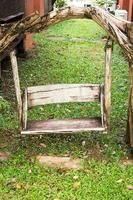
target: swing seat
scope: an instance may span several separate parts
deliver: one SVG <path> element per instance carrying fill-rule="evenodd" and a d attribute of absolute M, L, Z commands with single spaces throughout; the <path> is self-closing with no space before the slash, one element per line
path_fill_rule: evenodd
<path fill-rule="evenodd" d="M 44 134 L 53 133 L 74 133 L 92 131 L 102 131 L 106 130 L 106 127 L 104 121 L 104 105 L 103 101 L 104 101 L 103 85 L 95 84 L 57 84 L 55 85 L 51 85 L 39 86 L 29 87 L 25 90 L 25 94 L 23 104 L 23 122 L 21 134 L 26 135 Z M 36 121 L 27 121 L 27 115 L 28 109 L 30 109 L 33 107 L 37 106 L 41 106 L 49 104 L 69 103 L 72 102 L 100 102 L 101 110 L 101 117 L 86 119 L 64 119 L 58 120 L 52 119 L 54 120 Z"/>

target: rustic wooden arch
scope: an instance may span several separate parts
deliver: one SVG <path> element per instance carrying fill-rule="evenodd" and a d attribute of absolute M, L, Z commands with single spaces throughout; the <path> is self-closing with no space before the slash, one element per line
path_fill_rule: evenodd
<path fill-rule="evenodd" d="M 0 54 L 2 54 L 4 50 L 5 51 L 10 51 L 12 47 L 12 43 L 22 34 L 26 33 L 27 32 L 35 32 L 40 31 L 49 27 L 49 26 L 68 19 L 85 18 L 87 18 L 92 19 L 102 27 L 110 36 L 110 37 L 120 45 L 127 56 L 128 57 L 130 74 L 130 78 L 131 82 L 130 87 L 129 101 L 128 112 L 128 122 L 127 135 L 128 141 L 131 147 L 133 147 L 133 23 L 131 22 L 120 20 L 109 14 L 109 13 L 98 7 L 82 8 L 83 9 L 73 8 L 69 8 L 71 7 L 63 9 L 62 10 L 49 13 L 47 16 L 40 17 L 37 13 L 31 15 L 22 20 L 17 23 L 8 25 L 3 28 L 3 34 L 1 34 L 0 39 Z"/>
<path fill-rule="evenodd" d="M 92 19 L 97 23 L 110 35 L 112 39 L 118 42 L 118 43 L 122 48 L 125 52 L 131 62 L 133 55 L 133 24 L 132 22 L 124 21 L 114 17 L 115 16 L 111 15 L 106 11 L 98 7 L 84 8 L 72 8 L 68 7 L 70 8 L 66 8 L 59 11 L 54 11 L 45 16 L 40 17 L 37 13 L 33 13 L 33 14 L 25 18 L 14 24 L 10 24 L 5 26 L 4 25 L 3 32 L 0 36 L 0 54 L 7 49 L 16 38 L 21 34 L 23 34 L 27 32 L 37 32 L 45 29 L 52 25 L 68 19 L 72 19 L 83 18 Z"/>

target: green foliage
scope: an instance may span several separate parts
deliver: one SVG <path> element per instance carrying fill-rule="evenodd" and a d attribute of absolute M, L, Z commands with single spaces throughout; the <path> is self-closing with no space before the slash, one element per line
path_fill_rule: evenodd
<path fill-rule="evenodd" d="M 56 6 L 57 8 L 61 8 L 61 7 L 65 6 L 65 0 L 57 0 L 56 2 Z"/>
<path fill-rule="evenodd" d="M 101 6 L 103 6 L 104 5 L 106 1 L 104 0 L 96 0 L 97 3 Z"/>
<path fill-rule="evenodd" d="M 96 0 L 97 3 L 101 6 L 103 6 L 105 4 L 109 6 L 110 6 L 115 2 L 117 1 L 115 0 Z"/>
<path fill-rule="evenodd" d="M 0 112 L 4 112 L 9 109 L 10 109 L 10 105 L 9 102 L 1 98 L 0 99 Z"/>

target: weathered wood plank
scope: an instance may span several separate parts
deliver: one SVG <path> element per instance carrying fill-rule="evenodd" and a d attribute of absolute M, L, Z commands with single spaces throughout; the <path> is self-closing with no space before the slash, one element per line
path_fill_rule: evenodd
<path fill-rule="evenodd" d="M 22 102 L 21 93 L 20 84 L 18 70 L 17 60 L 15 52 L 16 51 L 12 51 L 10 54 L 11 63 L 12 67 L 13 75 L 14 82 L 16 95 L 18 108 L 19 116 L 20 127 L 22 127 Z"/>
<path fill-rule="evenodd" d="M 105 75 L 104 92 L 104 117 L 106 125 L 109 129 L 110 125 L 111 108 L 111 95 L 112 79 L 112 73 L 111 71 L 112 57 L 113 41 L 110 39 L 109 39 L 106 45 L 105 50 Z"/>
<path fill-rule="evenodd" d="M 3 79 L 2 78 L 2 72 L 1 61 L 0 63 L 0 79 Z M 0 80 L 0 81 L 1 81 L 2 80 Z"/>
<path fill-rule="evenodd" d="M 14 50 L 19 43 L 25 38 L 24 35 L 25 34 L 21 34 L 20 36 L 13 41 L 13 43 L 12 43 L 7 47 L 9 48 L 7 48 L 1 53 L 0 54 L 0 61 L 1 61 L 6 57 L 11 54 L 9 53 Z"/>
<path fill-rule="evenodd" d="M 28 88 L 28 105 L 29 107 L 41 105 L 58 103 L 75 102 L 89 102 L 100 101 L 100 85 L 81 84 L 58 84 L 56 85 L 39 86 L 33 87 Z"/>
<path fill-rule="evenodd" d="M 130 89 L 129 98 L 128 113 L 128 121 L 127 136 L 127 141 L 131 148 L 132 147 L 133 149 L 133 63 L 129 63 L 130 80 Z"/>
<path fill-rule="evenodd" d="M 109 12 L 104 11 L 104 10 L 99 8 L 95 8 L 91 7 L 91 8 L 85 10 L 87 16 L 89 16 L 90 15 L 92 19 L 102 27 L 110 36 L 114 41 L 118 42 L 118 43 L 122 48 L 126 54 L 129 60 L 132 60 L 133 58 L 133 45 L 131 40 L 129 39 L 132 38 L 128 36 L 128 32 L 129 28 L 133 28 L 133 23 L 121 20 L 122 19 L 115 19 L 117 18 L 111 15 L 107 13 Z"/>
<path fill-rule="evenodd" d="M 40 121 L 28 122 L 27 129 L 22 131 L 21 134 L 37 134 L 58 133 L 74 133 L 90 131 L 101 131 L 105 130 L 101 123 L 101 118 L 96 118 L 92 119 L 77 119 L 55 120 Z"/>
<path fill-rule="evenodd" d="M 105 126 L 106 127 L 105 121 L 104 110 L 104 85 L 102 85 L 101 88 L 100 103 L 101 105 L 101 118 L 102 126 Z"/>
<path fill-rule="evenodd" d="M 27 95 L 27 89 L 25 89 L 25 93 L 23 99 L 23 129 L 26 130 L 27 126 L 27 116 L 28 108 Z"/>

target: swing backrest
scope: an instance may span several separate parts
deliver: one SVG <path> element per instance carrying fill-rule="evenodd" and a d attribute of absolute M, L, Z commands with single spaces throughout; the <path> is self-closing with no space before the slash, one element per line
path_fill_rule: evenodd
<path fill-rule="evenodd" d="M 58 84 L 54 85 L 40 86 L 33 87 L 29 87 L 27 90 L 27 95 L 28 107 L 39 106 L 49 104 L 61 103 L 74 102 L 91 102 L 100 101 L 101 87 L 100 85 L 86 84 Z"/>

